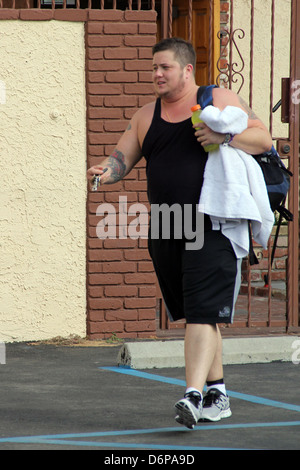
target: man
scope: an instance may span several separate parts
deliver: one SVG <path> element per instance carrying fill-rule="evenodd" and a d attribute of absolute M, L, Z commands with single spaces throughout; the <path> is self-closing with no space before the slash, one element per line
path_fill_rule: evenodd
<path fill-rule="evenodd" d="M 185 353 L 186 377 L 186 394 L 176 405 L 176 421 L 192 429 L 200 419 L 218 420 L 230 416 L 231 412 L 224 382 L 222 359 L 222 340 L 217 323 L 231 322 L 237 273 L 237 261 L 229 240 L 217 231 L 213 231 L 208 217 L 204 215 L 204 247 L 195 251 L 185 250 L 184 237 L 180 241 L 171 235 L 168 239 L 149 239 L 149 249 L 167 308 L 172 319 L 186 318 Z M 137 162 L 144 156 L 147 162 L 148 197 L 151 204 L 192 205 L 196 208 L 199 201 L 205 166 L 208 156 L 203 147 L 209 144 L 223 144 L 227 136 L 214 132 L 202 123 L 200 130 L 191 126 L 191 109 L 197 102 L 199 88 L 195 81 L 195 52 L 190 43 L 178 38 L 164 39 L 153 47 L 153 81 L 157 100 L 146 105 L 136 112 L 113 153 L 100 164 L 89 169 L 87 173 L 90 182 L 94 175 L 101 175 L 101 184 L 110 184 L 118 181 L 128 174 Z M 221 110 L 229 105 L 241 108 L 248 113 L 248 128 L 239 135 L 231 136 L 229 145 L 251 154 L 257 154 L 270 150 L 273 141 L 265 126 L 236 94 L 227 89 L 215 88 L 213 92 L 213 104 Z M 226 319 L 219 315 L 225 305 L 230 305 Z M 203 399 L 202 392 L 206 383 L 207 393 Z"/>

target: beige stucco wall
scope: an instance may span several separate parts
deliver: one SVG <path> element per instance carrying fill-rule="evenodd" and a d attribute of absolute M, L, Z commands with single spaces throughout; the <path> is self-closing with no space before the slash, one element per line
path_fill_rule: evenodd
<path fill-rule="evenodd" d="M 0 85 L 0 172 L 1 176 L 0 195 L 0 341 L 38 340 L 73 334 L 86 335 L 86 266 L 85 261 L 86 139 L 85 68 L 84 24 L 54 21 L 0 21 Z"/>
<path fill-rule="evenodd" d="M 270 100 L 271 48 L 271 11 L 272 4 L 271 0 L 258 0 L 254 2 L 254 37 L 253 60 L 253 80 L 254 84 L 253 93 L 253 108 L 258 116 L 262 119 L 265 124 L 269 127 Z M 274 44 L 274 75 L 273 106 L 281 99 L 281 77 L 290 77 L 290 36 L 291 0 L 276 0 L 275 5 L 275 23 Z M 244 61 L 244 70 L 241 72 L 244 77 L 245 81 L 240 93 L 245 100 L 249 102 L 250 47 L 250 22 L 251 0 L 234 0 L 234 29 L 241 28 L 245 33 L 245 37 L 240 40 L 238 31 L 235 35 L 235 39 Z M 273 126 L 272 133 L 273 137 L 282 138 L 288 136 L 288 126 L 281 123 L 280 108 L 273 116 Z M 239 64 L 237 68 L 239 68 L 241 61 L 235 47 L 234 50 L 234 60 Z M 242 82 L 239 82 L 233 88 L 235 92 Z"/>

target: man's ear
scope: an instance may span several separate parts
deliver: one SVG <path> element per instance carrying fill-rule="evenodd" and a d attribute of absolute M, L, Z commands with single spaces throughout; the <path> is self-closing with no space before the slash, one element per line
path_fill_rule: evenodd
<path fill-rule="evenodd" d="M 187 77 L 192 74 L 193 74 L 193 72 L 194 68 L 192 64 L 187 64 L 185 68 L 186 68 Z"/>

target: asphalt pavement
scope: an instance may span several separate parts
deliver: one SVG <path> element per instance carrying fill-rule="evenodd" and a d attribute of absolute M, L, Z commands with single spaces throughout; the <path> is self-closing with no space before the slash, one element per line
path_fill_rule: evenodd
<path fill-rule="evenodd" d="M 190 461 L 172 463 L 195 463 L 200 450 L 300 450 L 300 366 L 291 362 L 275 362 L 260 364 L 225 365 L 225 379 L 231 402 L 232 417 L 215 423 L 200 423 L 191 431 L 175 423 L 174 403 L 183 396 L 185 383 L 184 368 L 180 367 L 140 370 L 117 367 L 117 356 L 121 345 L 83 346 L 63 346 L 44 344 L 15 343 L 6 345 L 6 364 L 0 364 L 0 450 L 101 450 L 99 463 L 116 464 L 122 463 L 132 467 L 138 467 L 140 463 L 152 465 L 166 463 L 164 455 L 172 455 L 183 460 L 189 455 Z M 160 456 L 161 462 L 155 461 Z"/>

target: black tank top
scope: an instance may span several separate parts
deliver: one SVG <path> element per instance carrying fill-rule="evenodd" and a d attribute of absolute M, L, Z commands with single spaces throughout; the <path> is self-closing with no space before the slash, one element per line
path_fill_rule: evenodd
<path fill-rule="evenodd" d="M 142 148 L 142 152 L 147 162 L 146 169 L 148 184 L 148 196 L 150 204 L 161 204 L 165 203 L 169 205 L 176 203 L 181 205 L 186 204 L 198 204 L 203 181 L 203 176 L 208 154 L 204 150 L 200 143 L 196 139 L 190 118 L 181 122 L 175 123 L 171 123 L 166 121 L 161 118 L 161 100 L 157 99 L 152 122 L 143 142 Z M 199 87 L 198 96 L 200 91 Z"/>

